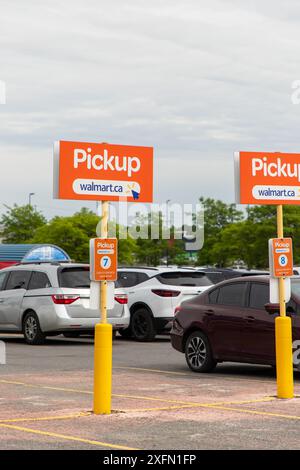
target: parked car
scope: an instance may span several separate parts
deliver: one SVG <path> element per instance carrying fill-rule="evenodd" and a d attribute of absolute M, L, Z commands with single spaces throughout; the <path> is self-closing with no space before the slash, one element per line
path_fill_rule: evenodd
<path fill-rule="evenodd" d="M 57 335 L 62 333 L 66 336 L 78 336 L 84 333 L 93 333 L 95 324 L 99 322 L 99 310 L 90 309 L 90 289 L 89 266 L 80 264 L 39 263 L 41 264 L 24 264 L 2 269 L 0 273 L 0 331 L 14 333 L 22 332 L 28 344 L 42 344 L 47 336 Z M 129 326 L 130 317 L 127 302 L 127 296 L 121 288 L 115 288 L 115 305 L 113 309 L 108 311 L 107 318 L 115 330 Z"/>
<path fill-rule="evenodd" d="M 125 291 L 128 295 L 128 303 L 130 311 L 130 323 L 129 328 L 120 331 L 121 335 L 133 338 L 140 341 L 150 341 L 154 339 L 157 333 L 169 331 L 174 317 L 174 308 L 184 300 L 188 299 L 197 295 L 210 287 L 213 284 L 205 274 L 192 269 L 158 268 L 133 268 L 120 268 L 118 271 L 118 283 Z"/>
<path fill-rule="evenodd" d="M 237 270 L 229 268 L 213 268 L 206 267 L 204 268 L 198 268 L 199 272 L 204 272 L 211 281 L 216 284 L 225 280 L 229 279 L 243 276 L 260 275 L 265 275 L 269 274 L 267 271 L 239 269 Z"/>
<path fill-rule="evenodd" d="M 269 276 L 252 276 L 232 279 L 222 282 L 207 290 L 200 295 L 182 303 L 177 309 L 171 332 L 171 343 L 175 349 L 185 354 L 187 364 L 194 372 L 208 372 L 214 369 L 217 363 L 225 361 L 275 365 L 275 318 L 279 313 L 279 305 L 269 303 Z M 291 299 L 287 305 L 287 312 L 292 318 L 294 340 L 300 340 L 300 277 L 291 279 L 292 291 Z"/>

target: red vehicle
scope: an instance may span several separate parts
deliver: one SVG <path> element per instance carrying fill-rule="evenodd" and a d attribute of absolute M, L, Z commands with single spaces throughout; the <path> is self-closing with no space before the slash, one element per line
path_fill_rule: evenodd
<path fill-rule="evenodd" d="M 184 302 L 177 308 L 171 332 L 171 343 L 175 349 L 185 354 L 188 366 L 195 372 L 208 372 L 214 369 L 217 363 L 226 361 L 275 365 L 275 318 L 279 313 L 279 305 L 269 303 L 269 276 L 251 276 L 231 279 L 218 284 L 207 290 L 198 296 Z M 287 314 L 292 317 L 293 333 L 293 340 L 300 340 L 300 277 L 292 279 L 292 296 L 287 306 Z"/>

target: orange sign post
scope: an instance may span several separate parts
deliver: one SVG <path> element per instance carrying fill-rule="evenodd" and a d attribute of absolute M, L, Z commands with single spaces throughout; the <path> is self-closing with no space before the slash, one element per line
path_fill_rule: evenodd
<path fill-rule="evenodd" d="M 94 363 L 94 404 L 93 409 L 95 414 L 111 414 L 112 360 L 112 325 L 107 322 L 107 293 L 108 281 L 116 280 L 117 272 L 117 239 L 108 239 L 109 201 L 152 202 L 153 198 L 153 147 L 128 146 L 103 143 L 75 142 L 59 141 L 54 143 L 54 198 L 63 199 L 102 201 L 102 207 L 101 230 L 100 237 L 90 241 L 91 280 L 100 283 L 100 302 L 101 322 L 95 326 Z"/>
<path fill-rule="evenodd" d="M 260 152 L 236 152 L 234 156 L 235 164 L 235 178 L 236 202 L 240 204 L 253 204 L 257 205 L 270 204 L 277 205 L 277 238 L 269 241 L 270 264 L 271 276 L 278 279 L 278 283 L 280 310 L 280 316 L 275 319 L 276 359 L 277 381 L 277 398 L 293 398 L 294 394 L 293 377 L 292 344 L 292 329 L 291 318 L 286 316 L 285 291 L 285 278 L 293 274 L 292 243 L 291 238 L 284 238 L 283 231 L 283 204 L 300 204 L 300 154 Z"/>

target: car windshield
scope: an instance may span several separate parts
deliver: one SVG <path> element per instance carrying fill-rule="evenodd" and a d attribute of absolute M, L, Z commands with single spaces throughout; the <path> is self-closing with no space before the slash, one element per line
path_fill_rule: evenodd
<path fill-rule="evenodd" d="M 90 288 L 90 278 L 89 267 L 67 267 L 60 270 L 59 275 L 59 283 L 60 287 L 71 288 Z"/>
<path fill-rule="evenodd" d="M 195 272 L 165 272 L 167 273 L 162 273 L 156 276 L 159 281 L 163 284 L 178 286 L 208 286 L 213 284 L 211 280 L 203 273 Z"/>

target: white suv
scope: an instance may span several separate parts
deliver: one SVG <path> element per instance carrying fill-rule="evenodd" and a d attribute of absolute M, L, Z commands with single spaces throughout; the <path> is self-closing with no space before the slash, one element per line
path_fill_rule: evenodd
<path fill-rule="evenodd" d="M 22 264 L 0 270 L 0 332 L 22 332 L 28 344 L 42 344 L 47 336 L 57 335 L 62 333 L 68 337 L 73 337 L 88 333 L 93 334 L 95 324 L 100 322 L 100 310 L 90 309 L 90 288 L 89 265 L 70 263 L 63 264 L 55 263 L 38 263 L 36 264 Z M 113 325 L 114 330 L 128 327 L 130 316 L 127 301 L 127 295 L 122 289 L 115 288 L 115 307 L 107 312 L 108 322 Z"/>
<path fill-rule="evenodd" d="M 130 324 L 128 329 L 119 330 L 120 334 L 125 337 L 132 337 L 137 340 L 142 341 L 149 341 L 153 340 L 156 334 L 170 330 L 175 308 L 183 301 L 199 294 L 210 287 L 213 284 L 205 274 L 194 269 L 182 268 L 130 268 L 118 268 L 118 286 L 122 287 L 128 295 L 128 303 L 130 311 Z"/>

